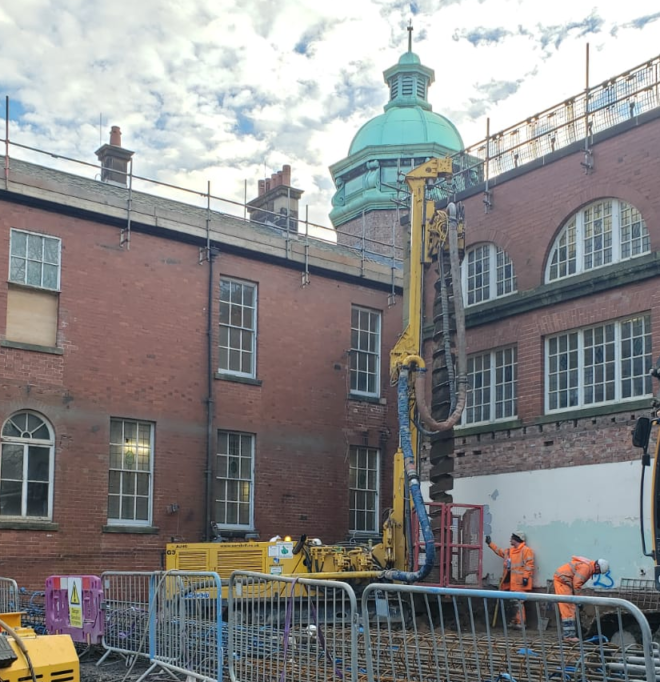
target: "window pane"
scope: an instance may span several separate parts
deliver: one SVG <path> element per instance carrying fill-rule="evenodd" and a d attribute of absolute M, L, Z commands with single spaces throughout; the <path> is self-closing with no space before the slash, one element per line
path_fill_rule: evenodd
<path fill-rule="evenodd" d="M 50 265 L 43 265 L 43 285 L 45 288 L 56 289 L 58 288 L 57 275 L 58 277 L 58 270 L 56 266 Z"/>
<path fill-rule="evenodd" d="M 27 255 L 28 259 L 41 262 L 43 257 L 43 237 L 33 234 L 27 234 Z"/>
<path fill-rule="evenodd" d="M 26 283 L 30 285 L 37 286 L 41 286 L 41 272 L 42 266 L 40 262 L 27 261 L 27 274 Z"/>
<path fill-rule="evenodd" d="M 136 520 L 147 521 L 149 517 L 148 510 L 148 498 L 144 497 L 138 497 L 136 501 Z"/>
<path fill-rule="evenodd" d="M 133 494 L 136 492 L 135 483 L 135 474 L 125 472 L 122 476 L 122 492 L 126 495 Z"/>
<path fill-rule="evenodd" d="M 108 501 L 108 519 L 119 519 L 119 497 L 115 495 L 110 495 Z"/>
<path fill-rule="evenodd" d="M 3 480 L 11 479 L 12 480 L 23 480 L 23 466 L 24 446 L 20 445 L 15 445 L 3 444 L 2 449 L 2 459 L 0 469 L 0 478 Z"/>
<path fill-rule="evenodd" d="M 119 494 L 121 491 L 121 474 L 115 471 L 111 471 L 109 477 L 109 492 L 112 494 Z"/>
<path fill-rule="evenodd" d="M 23 258 L 27 257 L 27 233 L 11 230 L 11 256 L 19 256 Z"/>
<path fill-rule="evenodd" d="M 48 483 L 28 483 L 27 490 L 27 516 L 46 517 L 48 514 Z"/>
<path fill-rule="evenodd" d="M 137 483 L 137 487 L 136 491 L 138 495 L 143 496 L 148 496 L 149 492 L 149 474 L 136 474 Z"/>
<path fill-rule="evenodd" d="M 43 257 L 44 263 L 50 264 L 56 266 L 59 264 L 59 240 L 46 238 L 44 240 L 44 253 L 43 251 L 44 259 Z"/>
<path fill-rule="evenodd" d="M 122 495 L 120 499 L 121 501 L 121 520 L 134 520 L 134 498 L 131 496 L 126 496 Z"/>
<path fill-rule="evenodd" d="M 50 449 L 45 447 L 40 447 L 30 446 L 28 453 L 28 479 L 34 481 L 49 482 Z"/>
<path fill-rule="evenodd" d="M 12 257 L 10 261 L 10 280 L 14 282 L 25 283 L 26 279 L 26 261 L 23 259 Z"/>
<path fill-rule="evenodd" d="M 0 515 L 13 516 L 22 516 L 22 511 L 21 505 L 22 501 L 22 483 L 14 481 L 7 481 L 3 479 L 0 482 Z"/>

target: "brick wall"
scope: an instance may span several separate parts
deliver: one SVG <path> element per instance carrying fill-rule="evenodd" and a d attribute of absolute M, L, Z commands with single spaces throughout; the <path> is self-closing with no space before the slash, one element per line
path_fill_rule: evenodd
<path fill-rule="evenodd" d="M 199 247 L 133 231 L 130 250 L 120 250 L 118 228 L 44 210 L 4 202 L 0 204 L 0 262 L 8 263 L 10 227 L 58 236 L 62 239 L 62 268 L 58 340 L 63 356 L 0 347 L 0 400 L 3 421 L 16 410 L 33 409 L 50 421 L 56 433 L 53 522 L 58 525 L 42 530 L 16 530 L 0 523 L 0 573 L 38 587 L 50 573 L 158 568 L 166 541 L 200 541 L 205 531 L 206 402 L 207 392 L 206 355 L 208 263 L 199 266 Z M 216 429 L 244 431 L 256 435 L 255 527 L 263 540 L 275 535 L 308 533 L 329 542 L 344 539 L 348 528 L 348 446 L 368 444 L 383 447 L 383 507 L 391 503 L 391 459 L 396 446 L 396 417 L 388 379 L 388 352 L 400 330 L 400 307 L 387 309 L 387 292 L 312 273 L 310 286 L 300 288 L 300 270 L 281 264 L 221 252 L 214 263 L 213 346 L 218 346 L 218 280 L 223 275 L 258 283 L 258 386 L 214 379 Z M 111 416 L 155 422 L 155 447 L 153 516 L 154 534 L 112 533 L 104 531 L 107 521 L 109 428 Z M 383 311 L 382 405 L 347 399 L 351 311 L 352 303 Z M 0 336 L 4 337 L 7 285 L 0 285 Z M 166 512 L 171 504 L 179 505 L 176 513 Z"/>
<path fill-rule="evenodd" d="M 504 431 L 483 428 L 479 434 L 456 440 L 456 476 L 467 476 L 638 459 L 639 453 L 630 446 L 630 433 L 636 417 L 647 413 L 629 409 L 622 403 L 618 414 L 587 416 L 579 411 L 557 414 L 555 421 L 543 423 L 544 407 L 544 336 L 648 311 L 652 316 L 654 359 L 660 348 L 660 294 L 654 278 L 550 305 L 468 329 L 468 353 L 475 353 L 516 343 L 518 352 L 518 417 L 523 426 Z M 603 197 L 615 197 L 630 203 L 640 210 L 649 230 L 652 251 L 660 249 L 660 198 L 656 190 L 660 171 L 660 118 L 594 145 L 594 171 L 586 176 L 581 165 L 582 153 L 575 153 L 493 187 L 493 211 L 484 214 L 481 193 L 465 199 L 467 246 L 491 241 L 507 251 L 514 264 L 519 292 L 536 290 L 543 285 L 545 270 L 553 240 L 570 216 L 586 204 Z"/>

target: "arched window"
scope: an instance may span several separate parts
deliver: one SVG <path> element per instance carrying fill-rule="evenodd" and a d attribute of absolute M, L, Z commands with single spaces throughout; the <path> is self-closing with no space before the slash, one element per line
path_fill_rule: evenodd
<path fill-rule="evenodd" d="M 466 305 L 475 305 L 493 299 L 508 295 L 516 292 L 516 278 L 512 261 L 504 250 L 491 243 L 476 245 L 469 249 L 466 254 L 462 266 L 462 275 L 464 295 Z"/>
<path fill-rule="evenodd" d="M 636 208 L 625 202 L 614 198 L 606 198 L 590 204 L 570 217 L 554 242 L 550 255 L 545 281 L 551 282 L 635 257 L 650 252 L 650 246 L 648 230 L 640 213 Z"/>
<path fill-rule="evenodd" d="M 30 411 L 22 411 L 11 416 L 4 424 L 2 429 L 0 463 L 0 518 L 52 519 L 52 487 L 54 463 L 54 435 L 52 427 L 40 416 Z"/>

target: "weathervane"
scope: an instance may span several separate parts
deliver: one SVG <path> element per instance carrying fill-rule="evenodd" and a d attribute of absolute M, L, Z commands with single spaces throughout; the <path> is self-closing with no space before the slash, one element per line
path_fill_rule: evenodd
<path fill-rule="evenodd" d="M 412 52 L 412 32 L 413 30 L 412 19 L 409 20 L 409 25 L 407 26 L 408 36 L 408 52 Z"/>

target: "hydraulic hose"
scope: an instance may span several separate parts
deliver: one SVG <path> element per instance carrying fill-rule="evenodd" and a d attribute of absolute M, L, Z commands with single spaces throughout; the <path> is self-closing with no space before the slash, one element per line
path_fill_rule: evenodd
<path fill-rule="evenodd" d="M 421 580 L 429 574 L 435 562 L 435 550 L 434 537 L 429 518 L 423 498 L 413 452 L 410 423 L 409 396 L 408 381 L 410 368 L 408 364 L 404 364 L 400 370 L 397 389 L 397 401 L 400 443 L 404 459 L 404 466 L 410 492 L 421 529 L 425 547 L 425 564 L 417 571 L 403 571 L 391 569 L 384 571 L 382 578 L 390 580 L 404 582 L 415 582 Z"/>
<path fill-rule="evenodd" d="M 447 205 L 448 225 L 448 234 L 450 262 L 456 323 L 457 371 L 457 392 L 456 403 L 452 412 L 445 421 L 439 422 L 432 418 L 431 412 L 425 400 L 425 384 L 423 371 L 418 372 L 415 382 L 415 396 L 418 410 L 424 424 L 429 431 L 437 432 L 451 429 L 456 425 L 461 417 L 466 403 L 467 387 L 467 363 L 465 333 L 465 317 L 460 270 L 460 262 L 458 242 L 458 222 L 456 206 L 453 202 Z"/>

